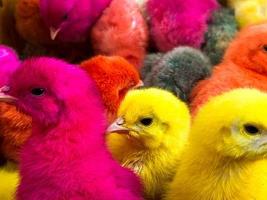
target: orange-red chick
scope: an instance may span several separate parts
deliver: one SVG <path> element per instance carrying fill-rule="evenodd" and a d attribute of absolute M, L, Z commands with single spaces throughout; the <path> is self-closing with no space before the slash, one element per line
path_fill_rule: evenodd
<path fill-rule="evenodd" d="M 237 88 L 241 88 L 245 87 L 256 88 L 267 92 L 267 24 L 258 24 L 246 28 L 240 31 L 240 32 L 232 42 L 227 50 L 222 63 L 215 67 L 211 76 L 207 79 L 200 82 L 193 90 L 191 97 L 191 111 L 194 115 L 202 104 L 206 102 L 210 97 L 215 96 L 232 89 Z"/>
<path fill-rule="evenodd" d="M 105 56 L 97 56 L 81 63 L 81 67 L 94 79 L 101 93 L 102 98 L 105 106 L 109 122 L 113 122 L 116 117 L 117 111 L 120 104 L 122 100 L 126 94 L 129 90 L 137 87 L 142 86 L 142 82 L 138 73 L 134 66 L 122 57 L 114 56 L 109 57 Z"/>

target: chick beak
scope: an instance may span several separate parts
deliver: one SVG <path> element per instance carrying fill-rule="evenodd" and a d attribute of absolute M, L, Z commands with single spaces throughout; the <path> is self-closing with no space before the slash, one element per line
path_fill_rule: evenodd
<path fill-rule="evenodd" d="M 133 89 L 137 89 L 137 88 L 145 86 L 144 85 L 144 84 L 142 80 L 140 80 L 137 85 L 134 86 Z"/>
<path fill-rule="evenodd" d="M 52 27 L 50 27 L 50 36 L 51 40 L 55 40 L 58 34 L 61 30 L 60 28 L 56 29 Z"/>
<path fill-rule="evenodd" d="M 127 128 L 123 126 L 125 122 L 124 123 L 124 119 L 120 117 L 120 119 L 119 117 L 116 121 L 115 119 L 115 122 L 110 125 L 107 130 L 108 133 L 114 133 L 114 132 L 122 134 L 128 134 L 130 130 L 130 129 Z"/>
<path fill-rule="evenodd" d="M 14 97 L 6 94 L 5 93 L 9 91 L 9 87 L 7 86 L 2 86 L 4 87 L 0 88 L 0 101 L 9 103 L 13 103 L 17 101 L 17 98 Z"/>

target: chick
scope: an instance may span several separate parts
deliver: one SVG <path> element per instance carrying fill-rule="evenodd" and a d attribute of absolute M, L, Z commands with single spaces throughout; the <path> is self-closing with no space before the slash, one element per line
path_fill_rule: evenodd
<path fill-rule="evenodd" d="M 172 180 L 175 172 L 175 167 L 179 159 L 186 140 L 188 135 L 190 124 L 190 116 L 187 106 L 173 95 L 167 91 L 154 88 L 147 89 L 135 90 L 128 92 L 119 109 L 118 114 L 118 119 L 108 128 L 108 132 L 113 134 L 108 135 L 107 141 L 110 150 L 115 158 L 125 167 L 133 170 L 140 176 L 144 186 L 145 194 L 145 199 L 160 199 L 164 193 L 166 185 Z"/>
<path fill-rule="evenodd" d="M 235 15 L 240 27 L 245 27 L 245 26 L 254 24 L 261 23 L 267 20 L 267 4 L 266 0 L 228 0 L 228 2 L 235 10 Z"/>
<path fill-rule="evenodd" d="M 27 140 L 31 133 L 31 118 L 23 113 L 17 110 L 15 106 L 13 105 L 2 102 L 0 102 L 0 136 L 1 140 L 0 147 L 0 151 L 4 160 L 15 162 L 19 163 L 19 156 L 18 154 L 22 146 Z M 0 87 L 3 87 L 8 82 L 9 78 L 19 66 L 20 62 L 16 53 L 12 49 L 2 45 L 0 45 Z"/>
<path fill-rule="evenodd" d="M 218 65 L 214 68 L 211 76 L 205 80 L 199 82 L 192 92 L 191 97 L 191 110 L 194 115 L 200 106 L 204 103 L 212 96 L 218 95 L 226 91 L 236 88 L 244 87 L 248 87 L 257 88 L 266 92 L 267 90 L 267 24 L 261 24 L 257 25 L 251 26 L 242 30 L 231 43 L 226 52 L 223 61 Z"/>
<path fill-rule="evenodd" d="M 6 167 L 0 168 L 0 199 L 3 200 L 14 200 L 15 198 L 15 193 L 16 189 L 19 179 L 16 167 L 16 166 L 13 165 L 15 164 L 9 163 L 4 166 Z"/>
<path fill-rule="evenodd" d="M 92 80 L 88 78 L 85 72 L 74 65 L 69 64 L 63 61 L 51 58 L 42 57 L 25 60 L 17 71 L 11 76 L 9 84 L 9 90 L 4 93 L 0 94 L 1 101 L 13 101 L 22 110 L 32 116 L 33 122 L 33 131 L 31 136 L 21 151 L 21 158 L 20 169 L 21 181 L 17 193 L 17 200 L 23 200 L 27 199 L 35 200 L 54 199 L 52 200 L 72 199 L 119 200 L 123 199 L 136 200 L 141 199 L 140 185 L 136 176 L 131 172 L 119 166 L 119 164 L 113 160 L 105 145 L 105 119 L 103 113 L 103 106 L 97 90 Z"/>
<path fill-rule="evenodd" d="M 160 62 L 160 61 L 164 55 L 164 53 L 150 53 L 152 54 L 147 54 L 144 60 L 144 63 L 142 68 L 140 72 L 141 74 L 142 79 L 145 79 L 146 76 L 151 73 L 153 67 L 159 62 Z"/>
<path fill-rule="evenodd" d="M 210 73 L 211 69 L 211 65 L 209 59 L 200 51 L 196 49 L 189 47 L 178 47 L 164 55 L 159 62 L 152 67 L 152 71 L 145 76 L 144 82 L 145 86 L 154 86 L 169 90 L 182 100 L 187 102 L 192 89 L 197 83 L 199 81 L 206 78 Z"/>
<path fill-rule="evenodd" d="M 106 109 L 107 116 L 110 123 L 114 121 L 116 116 L 119 105 L 122 100 L 127 92 L 131 89 L 136 88 L 143 85 L 142 81 L 141 81 L 138 73 L 134 66 L 129 63 L 123 58 L 115 56 L 111 57 L 101 56 L 97 56 L 81 63 L 81 67 L 89 74 L 96 83 L 97 86 L 100 91 L 104 105 Z"/>
<path fill-rule="evenodd" d="M 151 27 L 150 32 L 152 39 L 155 43 L 157 48 L 161 51 L 166 52 L 171 50 L 175 47 L 183 45 L 199 48 L 204 41 L 204 35 L 207 30 L 207 23 L 210 18 L 213 11 L 217 9 L 219 5 L 216 0 L 186 0 L 188 1 L 180 0 L 148 0 L 147 6 L 147 10 Z"/>
<path fill-rule="evenodd" d="M 15 25 L 15 18 L 14 14 L 15 10 L 15 7 L 17 0 L 3 0 L 2 3 L 2 7 L 0 7 L 0 44 L 4 44 L 12 47 L 18 51 L 18 53 L 22 53 L 23 50 L 25 46 L 25 43 L 22 38 L 21 38 L 17 32 Z"/>
<path fill-rule="evenodd" d="M 113 56 L 115 55 L 124 57 L 128 61 L 139 69 L 142 66 L 144 58 L 146 54 L 146 50 L 148 42 L 148 30 L 147 25 L 141 13 L 137 4 L 134 0 L 112 0 L 111 4 L 104 12 L 104 13 L 92 29 L 91 37 L 91 41 L 95 54 L 100 54 L 109 56 Z"/>
<path fill-rule="evenodd" d="M 228 8 L 221 8 L 213 13 L 213 15 L 207 31 L 205 35 L 205 43 L 202 47 L 203 51 L 210 59 L 212 64 L 215 65 L 221 62 L 221 61 L 226 50 L 230 43 L 234 38 L 234 37 L 238 30 L 233 10 Z"/>
<path fill-rule="evenodd" d="M 266 158 L 267 154 L 267 120 L 266 116 L 267 110 L 267 94 L 253 89 L 238 89 L 213 98 L 206 104 L 202 107 L 194 119 L 187 146 L 182 154 L 176 175 L 166 196 L 165 200 L 250 200 L 265 200 L 267 195 L 267 162 Z"/>

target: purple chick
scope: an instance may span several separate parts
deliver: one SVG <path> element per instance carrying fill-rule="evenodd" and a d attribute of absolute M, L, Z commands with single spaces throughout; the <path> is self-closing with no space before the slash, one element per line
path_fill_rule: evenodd
<path fill-rule="evenodd" d="M 40 0 L 40 13 L 43 20 L 45 24 L 50 31 L 50 35 L 52 40 L 58 39 L 59 41 L 68 42 L 82 42 L 86 40 L 89 36 L 89 31 L 92 26 L 97 20 L 101 15 L 105 8 L 110 4 L 111 0 Z"/>
<path fill-rule="evenodd" d="M 10 76 L 18 67 L 20 63 L 20 61 L 15 51 L 12 49 L 6 46 L 2 45 L 0 45 L 0 87 L 1 87 L 7 83 Z"/>
<path fill-rule="evenodd" d="M 25 60 L 20 67 L 11 77 L 9 85 L 11 89 L 4 94 L 0 95 L 1 101 L 10 100 L 16 100 L 15 104 L 21 109 L 33 117 L 33 131 L 32 135 L 21 151 L 21 159 L 20 168 L 21 182 L 18 188 L 17 195 L 17 200 L 130 200 L 142 200 L 139 179 L 130 171 L 121 167 L 118 163 L 113 160 L 105 145 L 105 137 L 106 121 L 104 115 L 104 110 L 100 96 L 93 81 L 89 78 L 87 74 L 76 66 L 57 59 L 43 57 Z"/>
<path fill-rule="evenodd" d="M 156 47 L 162 52 L 166 52 L 178 46 L 189 46 L 199 48 L 204 41 L 204 37 L 208 27 L 207 23 L 212 14 L 214 10 L 220 6 L 216 0 L 148 0 L 147 9 L 148 15 L 150 20 L 151 32 L 152 39 L 155 43 Z"/>

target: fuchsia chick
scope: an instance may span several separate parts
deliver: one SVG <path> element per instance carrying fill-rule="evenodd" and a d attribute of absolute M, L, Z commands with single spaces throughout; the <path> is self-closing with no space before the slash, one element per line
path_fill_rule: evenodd
<path fill-rule="evenodd" d="M 88 78 L 87 74 L 77 67 L 59 60 L 43 57 L 24 61 L 21 66 L 12 76 L 10 82 L 10 91 L 0 97 L 4 101 L 15 97 L 17 100 L 16 105 L 21 109 L 32 116 L 33 120 L 33 131 L 32 135 L 22 150 L 20 168 L 21 182 L 18 188 L 17 195 L 17 200 L 126 200 L 141 200 L 140 183 L 133 173 L 121 167 L 112 159 L 105 146 L 105 136 L 106 122 L 104 116 L 104 109 L 98 92 L 92 80 Z"/>
<path fill-rule="evenodd" d="M 1 67 L 0 74 L 0 85 L 1 87 L 5 84 L 7 83 L 8 79 L 13 72 L 17 69 L 20 63 L 20 61 L 15 51 L 12 49 L 6 46 L 2 45 L 0 45 L 0 69 Z"/>
<path fill-rule="evenodd" d="M 101 15 L 104 9 L 110 4 L 111 0 L 40 0 L 40 13 L 45 24 L 50 31 L 50 35 L 52 40 L 57 39 L 64 42 L 80 42 L 84 41 L 89 37 L 89 33 L 90 29 L 98 19 Z"/>
<path fill-rule="evenodd" d="M 199 48 L 204 41 L 204 36 L 208 26 L 208 21 L 213 11 L 219 7 L 218 1 L 214 0 L 148 0 L 147 9 L 148 15 L 150 20 L 151 30 L 151 34 L 152 38 L 155 43 L 157 48 L 161 51 L 166 52 L 173 49 L 175 47 L 184 45 L 185 46 L 189 46 Z"/>

